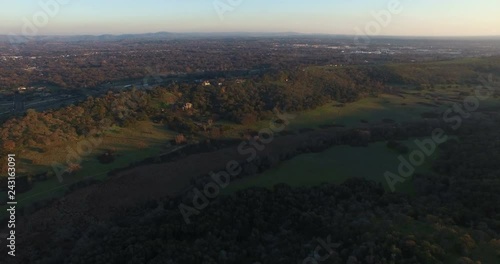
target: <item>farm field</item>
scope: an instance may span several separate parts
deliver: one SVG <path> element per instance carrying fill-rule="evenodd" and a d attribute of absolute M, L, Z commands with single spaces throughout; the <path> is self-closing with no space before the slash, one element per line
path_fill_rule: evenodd
<path fill-rule="evenodd" d="M 275 185 L 281 183 L 285 183 L 293 187 L 318 185 L 324 183 L 335 183 L 339 184 L 350 178 L 354 177 L 365 178 L 381 184 L 386 190 L 390 190 L 383 174 L 387 171 L 397 173 L 397 169 L 400 162 L 397 157 L 402 155 L 391 149 L 387 148 L 386 142 L 375 142 L 366 147 L 354 147 L 343 145 L 339 146 L 335 146 L 323 152 L 317 153 L 312 153 L 300 155 L 282 163 L 276 167 L 258 175 L 241 179 L 232 183 L 224 190 L 227 194 L 250 187 L 262 187 L 271 188 Z M 396 191 L 400 192 L 411 193 L 413 188 L 411 179 L 401 184 L 396 186 Z M 437 157 L 438 153 L 436 153 L 426 159 L 424 164 L 417 168 L 415 172 L 422 172 L 428 170 L 431 163 Z M 414 139 L 399 142 L 409 147 L 410 151 L 418 148 L 414 143 Z M 407 158 L 409 154 L 404 154 L 403 157 Z"/>

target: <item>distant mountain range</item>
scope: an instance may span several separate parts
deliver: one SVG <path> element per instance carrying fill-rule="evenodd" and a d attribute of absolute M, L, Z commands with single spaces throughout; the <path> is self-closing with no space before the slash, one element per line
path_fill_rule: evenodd
<path fill-rule="evenodd" d="M 158 32 L 156 33 L 128 34 L 114 35 L 110 34 L 98 35 L 48 35 L 30 36 L 0 35 L 0 42 L 6 42 L 47 41 L 77 42 L 81 41 L 85 42 L 92 41 L 112 41 L 135 40 L 164 40 L 175 39 L 210 38 L 254 37 L 297 37 L 301 36 L 306 37 L 351 38 L 356 37 L 351 35 L 319 34 L 308 34 L 293 32 L 274 32 L 270 33 L 264 32 L 219 32 L 197 33 L 185 33 L 163 32 Z M 500 36 L 457 37 L 437 37 L 415 36 L 373 36 L 372 39 L 459 39 L 500 40 Z"/>
<path fill-rule="evenodd" d="M 199 38 L 214 38 L 237 37 L 281 37 L 292 36 L 307 35 L 293 32 L 273 33 L 266 33 L 230 32 L 198 33 L 184 33 L 162 32 L 158 32 L 156 33 L 131 34 L 111 35 L 113 34 L 96 35 L 51 35 L 29 36 L 18 36 L 0 35 L 0 42 L 9 41 L 21 42 L 29 40 L 34 41 L 65 41 L 69 42 L 78 41 L 109 41 L 132 40 L 137 40 L 141 39 L 150 40 L 180 39 Z"/>

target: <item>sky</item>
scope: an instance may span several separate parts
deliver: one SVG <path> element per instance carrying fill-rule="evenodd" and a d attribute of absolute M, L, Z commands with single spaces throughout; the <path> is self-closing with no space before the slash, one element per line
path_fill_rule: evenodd
<path fill-rule="evenodd" d="M 132 0 L 0 0 L 0 34 L 48 35 L 117 34 L 159 32 L 286 32 L 356 35 L 425 36 L 483 36 L 500 35 L 500 0 L 494 0 Z"/>

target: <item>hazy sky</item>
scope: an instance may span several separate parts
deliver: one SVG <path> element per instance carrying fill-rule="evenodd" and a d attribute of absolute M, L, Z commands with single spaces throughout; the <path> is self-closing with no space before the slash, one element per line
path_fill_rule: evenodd
<path fill-rule="evenodd" d="M 360 31 L 371 30 L 378 35 L 423 35 L 427 36 L 452 35 L 500 35 L 500 0 L 265 0 L 107 0 L 0 0 L 0 34 L 32 32 L 35 27 L 35 34 L 106 34 L 137 33 L 167 31 L 174 32 L 278 32 L 289 31 L 307 33 L 355 34 Z M 392 13 L 388 25 L 383 25 L 374 18 L 373 13 L 382 11 L 389 12 L 388 5 L 391 1 L 400 3 L 402 9 L 400 13 Z M 44 12 L 43 3 L 54 3 L 60 1 L 56 8 Z M 229 3 L 242 2 L 231 7 Z M 218 12 L 214 6 L 221 8 Z"/>

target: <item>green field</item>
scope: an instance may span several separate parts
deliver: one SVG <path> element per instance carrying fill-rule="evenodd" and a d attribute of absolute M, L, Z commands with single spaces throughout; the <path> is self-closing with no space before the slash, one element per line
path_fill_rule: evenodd
<path fill-rule="evenodd" d="M 415 95 L 405 95 L 406 99 L 396 95 L 383 94 L 377 97 L 367 97 L 355 102 L 346 104 L 340 108 L 338 102 L 332 102 L 314 109 L 296 113 L 289 113 L 294 116 L 286 130 L 298 130 L 304 128 L 317 128 L 323 125 L 342 125 L 346 127 L 357 127 L 365 124 L 361 121 L 368 121 L 368 123 L 381 123 L 385 119 L 391 119 L 395 121 L 417 121 L 422 119 L 420 115 L 425 112 L 436 110 L 436 108 L 420 104 L 418 103 L 431 103 L 431 100 Z M 268 127 L 270 120 L 264 120 L 247 127 L 237 124 L 231 124 L 224 122 L 219 124 L 230 125 L 233 130 L 231 135 L 236 136 L 235 132 L 241 131 L 245 129 L 252 129 L 257 130 Z"/>
<path fill-rule="evenodd" d="M 332 124 L 343 125 L 347 127 L 356 127 L 363 124 L 362 121 L 374 124 L 383 122 L 384 119 L 390 119 L 399 122 L 409 122 L 422 120 L 421 113 L 432 112 L 441 112 L 451 107 L 454 103 L 463 104 L 463 100 L 466 96 L 461 93 L 468 92 L 473 94 L 472 88 L 459 86 L 451 88 L 438 88 L 433 91 L 420 91 L 412 89 L 404 89 L 398 94 L 382 94 L 376 97 L 367 97 L 353 103 L 346 104 L 342 107 L 338 107 L 337 103 L 328 104 L 315 109 L 297 114 L 297 117 L 291 122 L 290 129 L 298 129 L 306 127 L 315 127 L 327 124 Z M 481 108 L 487 107 L 500 104 L 500 100 L 492 97 L 479 103 Z"/>
<path fill-rule="evenodd" d="M 403 88 L 400 92 L 393 94 L 381 94 L 376 97 L 367 97 L 340 107 L 338 102 L 334 102 L 309 110 L 298 113 L 291 113 L 296 117 L 289 122 L 288 130 L 298 130 L 304 128 L 316 128 L 323 125 L 342 125 L 348 128 L 357 127 L 369 124 L 373 124 L 382 123 L 386 118 L 398 122 L 409 122 L 422 120 L 422 114 L 428 112 L 441 112 L 449 108 L 455 103 L 462 104 L 465 97 L 464 93 L 472 93 L 472 88 L 463 86 L 452 85 L 450 89 L 448 85 L 436 85 L 436 89 L 431 91 L 420 91 L 410 88 Z M 247 129 L 260 130 L 258 129 L 269 127 L 269 120 L 264 120 L 250 126 L 246 126 L 227 122 L 219 122 L 220 125 L 228 125 L 233 129 L 226 135 L 236 137 L 238 132 Z M 494 105 L 498 105 L 500 102 L 498 98 L 491 98 L 481 102 L 481 107 L 488 107 Z"/>
<path fill-rule="evenodd" d="M 383 174 L 387 171 L 397 173 L 398 166 L 400 162 L 398 159 L 399 153 L 386 147 L 386 142 L 378 142 L 369 145 L 368 147 L 335 146 L 323 152 L 315 153 L 303 154 L 282 163 L 276 167 L 258 175 L 245 178 L 234 182 L 225 189 L 225 193 L 231 193 L 238 190 L 256 186 L 270 188 L 279 183 L 285 183 L 291 186 L 311 186 L 318 185 L 322 183 L 341 183 L 350 178 L 354 177 L 365 178 L 382 184 L 385 189 L 389 189 Z M 412 193 L 412 180 L 407 180 L 406 182 L 396 186 L 396 191 L 408 193 Z M 428 170 L 432 161 L 437 157 L 437 153 L 426 159 L 425 163 L 416 169 L 417 172 L 422 172 Z M 410 148 L 410 151 L 417 148 L 414 143 L 414 139 L 401 142 Z M 407 158 L 409 154 L 405 154 L 404 157 Z"/>
<path fill-rule="evenodd" d="M 391 119 L 395 121 L 410 121 L 421 120 L 420 114 L 433 109 L 432 107 L 425 106 L 418 104 L 419 101 L 426 102 L 426 100 L 422 100 L 415 96 L 410 96 L 405 99 L 398 96 L 385 94 L 378 97 L 372 97 L 364 98 L 354 103 L 347 104 L 342 107 L 338 107 L 336 103 L 329 104 L 303 113 L 298 114 L 296 119 L 291 122 L 290 129 L 299 129 L 305 127 L 315 127 L 327 124 L 332 124 L 343 125 L 347 127 L 354 127 L 362 125 L 362 120 L 372 123 L 380 123 L 385 119 Z"/>

